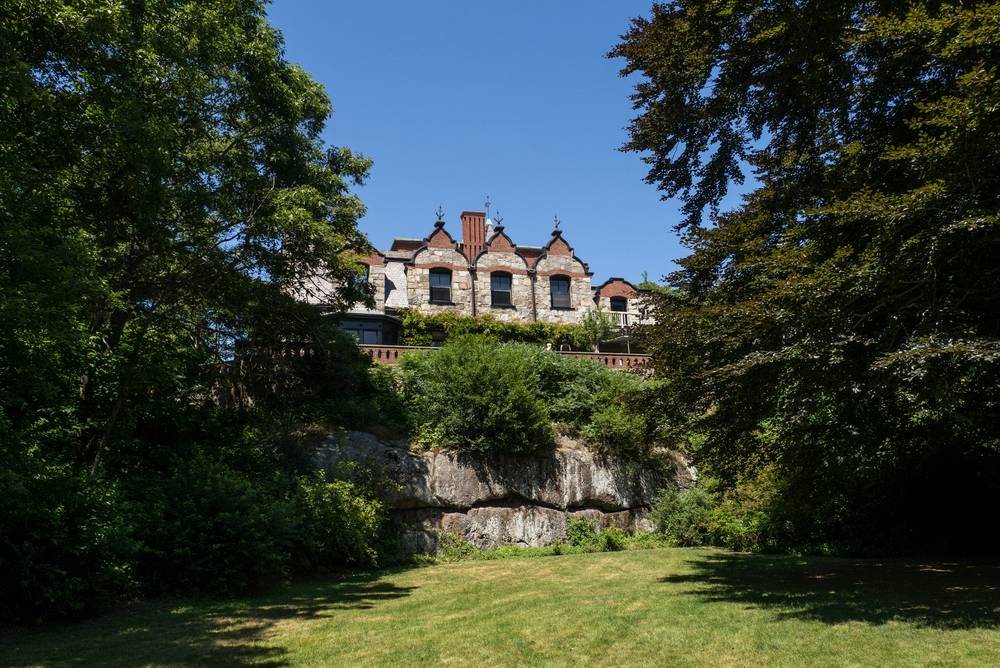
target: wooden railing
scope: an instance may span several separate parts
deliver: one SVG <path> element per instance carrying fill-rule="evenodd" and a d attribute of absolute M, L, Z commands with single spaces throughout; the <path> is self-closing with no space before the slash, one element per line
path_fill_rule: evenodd
<path fill-rule="evenodd" d="M 650 367 L 650 356 L 637 354 L 601 353 L 560 351 L 559 354 L 570 357 L 590 359 L 603 364 L 608 368 L 618 370 L 644 369 Z M 359 348 L 375 362 L 392 365 L 396 364 L 403 353 L 413 351 L 436 350 L 432 347 L 407 346 L 368 345 L 359 345 Z"/>

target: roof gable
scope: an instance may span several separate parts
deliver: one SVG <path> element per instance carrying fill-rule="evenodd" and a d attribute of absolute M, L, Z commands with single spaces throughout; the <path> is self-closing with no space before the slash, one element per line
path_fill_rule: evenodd
<path fill-rule="evenodd" d="M 455 242 L 449 233 L 445 230 L 443 221 L 438 221 L 435 225 L 435 229 L 427 239 L 427 246 L 431 248 L 455 248 Z"/>

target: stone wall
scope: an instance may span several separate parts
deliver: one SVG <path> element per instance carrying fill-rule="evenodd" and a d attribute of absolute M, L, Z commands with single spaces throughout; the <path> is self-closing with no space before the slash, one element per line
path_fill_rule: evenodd
<path fill-rule="evenodd" d="M 530 322 L 532 318 L 532 283 L 527 271 L 527 264 L 522 257 L 513 252 L 497 252 L 491 250 L 480 255 L 477 260 L 476 285 L 477 313 L 481 315 L 489 313 L 498 320 L 509 322 Z M 492 307 L 491 275 L 495 271 L 502 271 L 512 275 L 512 307 Z"/>
<path fill-rule="evenodd" d="M 505 544 L 544 546 L 565 538 L 566 519 L 579 516 L 595 519 L 601 527 L 617 526 L 627 531 L 652 529 L 647 514 L 658 491 L 667 483 L 690 484 L 695 474 L 677 454 L 661 453 L 670 466 L 659 471 L 615 458 L 598 456 L 569 439 L 562 439 L 559 447 L 549 454 L 534 456 L 471 455 L 448 452 L 413 453 L 401 442 L 384 442 L 365 432 L 330 434 L 317 449 L 317 463 L 330 468 L 340 461 L 367 461 L 379 464 L 400 487 L 389 498 L 394 520 L 398 523 L 406 545 L 412 551 L 435 552 L 441 531 L 454 532 L 483 550 Z"/>
<path fill-rule="evenodd" d="M 452 311 L 467 314 L 472 313 L 472 282 L 468 268 L 468 262 L 464 255 L 452 248 L 441 248 L 427 247 L 417 252 L 413 259 L 413 266 L 408 267 L 407 284 L 408 304 L 423 313 L 429 314 Z M 437 267 L 446 268 L 452 270 L 451 293 L 452 304 L 432 304 L 429 299 L 430 291 L 429 275 L 431 269 Z"/>
<path fill-rule="evenodd" d="M 583 312 L 594 308 L 591 281 L 582 263 L 572 256 L 560 255 L 545 255 L 536 262 L 536 288 L 537 320 L 542 321 L 560 323 L 578 323 Z M 550 276 L 561 275 L 567 276 L 571 279 L 570 297 L 572 310 L 552 309 L 551 303 Z"/>
<path fill-rule="evenodd" d="M 627 301 L 627 311 L 632 312 L 639 312 L 639 294 L 632 286 L 622 279 L 612 278 L 605 282 L 598 290 L 598 302 L 603 309 L 610 310 L 611 300 L 612 297 L 624 297 Z"/>

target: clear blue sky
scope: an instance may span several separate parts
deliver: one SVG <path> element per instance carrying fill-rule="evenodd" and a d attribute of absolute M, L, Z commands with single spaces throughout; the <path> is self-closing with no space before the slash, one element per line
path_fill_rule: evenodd
<path fill-rule="evenodd" d="M 548 241 L 554 214 L 559 214 L 566 239 L 595 274 L 595 283 L 614 275 L 637 281 L 645 269 L 654 280 L 675 268 L 673 260 L 686 255 L 671 228 L 679 219 L 676 202 L 661 202 L 658 190 L 642 181 L 646 170 L 638 155 L 619 152 L 632 111 L 629 99 L 631 84 L 617 75 L 622 62 L 604 58 L 633 16 L 649 14 L 650 1 L 542 1 L 502 3 L 460 2 L 315 2 L 304 0 L 276 0 L 269 8 L 270 22 L 284 33 L 288 60 L 299 63 L 327 88 L 335 109 L 324 136 L 329 143 L 365 153 L 375 161 L 369 181 L 359 192 L 369 211 L 360 225 L 377 247 L 386 249 L 394 236 L 424 237 L 431 232 L 438 204 L 444 207 L 449 232 L 459 238 L 461 210 L 481 210 L 488 194 L 515 243 L 540 246 Z"/>

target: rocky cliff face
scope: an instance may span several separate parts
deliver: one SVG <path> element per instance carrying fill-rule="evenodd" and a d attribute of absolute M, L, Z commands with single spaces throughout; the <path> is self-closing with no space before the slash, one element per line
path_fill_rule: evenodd
<path fill-rule="evenodd" d="M 647 514 L 655 494 L 668 482 L 690 483 L 693 473 L 680 458 L 665 455 L 666 467 L 644 467 L 612 457 L 601 457 L 565 438 L 552 453 L 535 456 L 474 455 L 443 451 L 412 453 L 403 442 L 384 442 L 369 433 L 349 432 L 327 436 L 316 453 L 319 465 L 328 468 L 343 460 L 368 461 L 381 465 L 400 487 L 389 500 L 394 518 L 401 526 L 406 548 L 415 552 L 435 552 L 440 530 L 456 533 L 483 550 L 501 545 L 544 546 L 564 538 L 567 517 L 594 518 L 601 527 L 616 526 L 626 530 L 650 530 Z"/>

